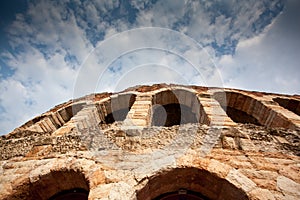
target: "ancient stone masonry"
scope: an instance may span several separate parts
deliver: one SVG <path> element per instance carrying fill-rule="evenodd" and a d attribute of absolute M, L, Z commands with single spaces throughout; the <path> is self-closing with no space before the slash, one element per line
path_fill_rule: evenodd
<path fill-rule="evenodd" d="M 152 200 L 190 199 L 195 200 L 230 200 L 234 199 L 273 200 L 300 200 L 300 97 L 296 96 L 218 88 L 158 84 L 151 86 L 137 86 L 118 93 L 104 93 L 90 95 L 64 103 L 33 119 L 6 135 L 0 137 L 0 199 L 10 200 L 17 199 L 48 199 L 52 200 L 65 199 Z"/>

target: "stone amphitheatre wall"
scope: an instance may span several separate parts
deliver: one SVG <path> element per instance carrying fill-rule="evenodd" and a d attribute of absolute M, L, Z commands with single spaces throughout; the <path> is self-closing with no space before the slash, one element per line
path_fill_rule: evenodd
<path fill-rule="evenodd" d="M 180 195 L 195 199 L 300 199 L 300 96 L 294 96 L 228 89 L 159 84 L 159 85 L 133 87 L 117 94 L 106 93 L 91 95 L 62 104 L 31 120 L 7 135 L 0 137 L 0 199 L 61 199 L 67 195 L 83 199 L 152 199 L 178 199 Z"/>

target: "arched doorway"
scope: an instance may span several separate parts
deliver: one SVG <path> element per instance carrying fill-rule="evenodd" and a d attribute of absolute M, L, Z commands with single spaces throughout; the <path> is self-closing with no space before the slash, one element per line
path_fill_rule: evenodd
<path fill-rule="evenodd" d="M 262 107 L 262 103 L 261 103 L 254 99 L 248 96 L 239 93 L 233 92 L 227 92 L 226 91 L 225 96 L 223 92 L 216 92 L 218 93 L 214 93 L 213 97 L 219 102 L 221 106 L 229 117 L 235 122 L 238 123 L 248 123 L 258 125 L 263 125 L 260 121 L 260 116 L 255 115 L 254 111 L 254 107 L 257 103 L 257 106 Z M 245 102 L 253 102 L 250 106 L 252 107 L 250 108 L 244 107 Z M 223 98 L 226 97 L 226 99 Z"/>
<path fill-rule="evenodd" d="M 199 193 L 191 191 L 185 190 L 186 189 L 181 189 L 175 192 L 172 192 L 160 195 L 160 196 L 154 199 L 155 200 L 209 200 L 207 199 L 209 198 L 205 197 Z"/>
<path fill-rule="evenodd" d="M 152 104 L 153 104 L 152 109 L 151 125 L 156 126 L 170 126 L 191 123 L 196 123 L 205 121 L 204 118 L 207 118 L 199 101 L 196 95 L 192 92 L 187 90 L 181 89 L 176 89 L 172 90 L 167 90 L 156 93 L 153 97 Z"/>
<path fill-rule="evenodd" d="M 88 194 L 89 194 L 87 190 L 80 188 L 74 188 L 70 190 L 65 190 L 58 193 L 49 198 L 49 200 L 88 200 Z"/>
<path fill-rule="evenodd" d="M 114 95 L 110 97 L 110 99 L 97 105 L 98 112 L 102 123 L 105 124 L 111 124 L 116 121 L 124 121 L 131 107 L 135 101 L 136 95 L 134 94 L 121 94 L 119 95 Z"/>
<path fill-rule="evenodd" d="M 286 109 L 287 109 L 296 114 L 299 116 L 300 116 L 300 101 L 293 99 L 279 98 L 275 98 L 272 100 L 278 103 L 278 104 Z"/>
<path fill-rule="evenodd" d="M 15 199 L 24 199 L 55 200 L 62 200 L 62 199 L 66 200 L 70 199 L 71 200 L 87 200 L 90 188 L 89 187 L 89 183 L 82 172 L 70 169 L 72 170 L 51 171 L 47 174 L 41 175 L 35 177 L 36 181 L 30 183 L 28 178 L 27 182 L 23 182 L 20 186 L 16 188 L 14 193 L 6 199 L 8 200 Z"/>
<path fill-rule="evenodd" d="M 224 200 L 241 199 L 245 200 L 249 199 L 246 193 L 241 189 L 232 184 L 226 180 L 215 175 L 205 170 L 192 167 L 187 167 L 185 168 L 177 168 L 160 172 L 160 173 L 149 178 L 148 183 L 141 189 L 137 193 L 137 200 L 179 200 L 183 199 L 190 200 L 216 200 L 220 199 Z"/>
<path fill-rule="evenodd" d="M 249 123 L 257 125 L 262 125 L 268 127 L 289 127 L 294 125 L 285 117 L 271 108 L 267 106 L 262 102 L 250 96 L 241 93 L 235 92 L 226 92 L 226 99 L 222 98 L 225 96 L 223 92 L 216 92 L 213 96 L 220 104 L 229 117 L 234 121 L 238 123 Z"/>

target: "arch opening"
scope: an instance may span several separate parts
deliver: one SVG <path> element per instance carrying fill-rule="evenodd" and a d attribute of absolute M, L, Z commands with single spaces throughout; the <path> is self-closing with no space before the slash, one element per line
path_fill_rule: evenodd
<path fill-rule="evenodd" d="M 230 117 L 234 122 L 248 124 L 246 123 L 257 125 L 264 125 L 263 121 L 267 119 L 263 119 L 263 115 L 264 113 L 260 111 L 268 111 L 264 105 L 260 102 L 250 97 L 240 93 L 232 92 L 225 92 L 225 95 L 224 94 L 223 92 L 217 92 L 213 94 L 213 98 L 218 101 L 221 106 L 226 113 L 228 117 Z M 222 97 L 226 96 L 226 100 Z"/>
<path fill-rule="evenodd" d="M 131 107 L 130 105 L 130 107 L 117 110 L 112 112 L 105 116 L 105 120 L 104 120 L 106 124 L 111 124 L 115 122 L 116 121 L 121 121 L 125 120 L 128 113 Z"/>
<path fill-rule="evenodd" d="M 224 108 L 223 106 L 224 111 L 226 111 L 226 113 L 234 122 L 238 123 L 242 123 L 246 124 L 248 123 L 257 125 L 261 125 L 258 121 L 257 119 L 243 111 L 237 109 L 232 107 L 228 107 Z"/>
<path fill-rule="evenodd" d="M 238 199 L 249 199 L 246 193 L 242 189 L 238 188 L 234 185 L 226 180 L 216 176 L 205 170 L 191 167 L 185 168 L 176 168 L 168 171 L 164 171 L 155 176 L 150 178 L 148 182 L 141 190 L 137 191 L 137 200 L 177 200 L 181 198 L 185 199 L 198 200 L 216 200 L 221 199 L 225 200 Z"/>
<path fill-rule="evenodd" d="M 197 123 L 197 121 L 196 114 L 192 112 L 191 108 L 185 105 L 181 104 L 171 103 L 172 104 L 160 105 L 154 105 L 152 109 L 152 126 L 163 126 L 170 127 L 170 126 L 183 124 L 190 123 Z"/>
<path fill-rule="evenodd" d="M 196 95 L 189 91 L 181 89 L 176 89 L 172 90 L 167 90 L 159 92 L 154 95 L 152 99 L 151 125 L 156 126 L 165 126 L 169 127 L 169 126 L 185 124 L 190 123 L 199 123 L 197 122 L 203 123 L 207 118 L 201 105 Z M 199 120 L 202 119 L 202 121 Z"/>
<path fill-rule="evenodd" d="M 77 104 L 71 105 L 58 111 L 59 114 L 66 124 L 74 115 L 75 115 L 81 110 L 82 110 L 85 104 L 86 103 L 79 103 Z"/>
<path fill-rule="evenodd" d="M 206 197 L 205 197 L 199 193 L 196 192 L 183 189 L 180 189 L 179 191 L 163 194 L 153 200 L 210 200 Z"/>
<path fill-rule="evenodd" d="M 32 183 L 27 178 L 25 182 L 21 183 L 20 186 L 16 187 L 15 192 L 7 198 L 7 200 L 12 199 L 29 199 L 52 200 L 70 199 L 81 200 L 87 200 L 90 188 L 89 187 L 89 181 L 85 177 L 83 173 L 71 169 L 71 170 L 56 171 L 52 171 L 47 174 L 38 176 L 36 181 Z"/>
<path fill-rule="evenodd" d="M 276 102 L 282 107 L 283 107 L 296 114 L 299 116 L 300 116 L 300 101 L 293 99 L 276 98 L 275 98 L 272 100 Z"/>
<path fill-rule="evenodd" d="M 268 127 L 279 127 L 286 128 L 295 129 L 296 125 L 283 115 L 271 107 L 269 107 L 264 103 L 250 96 L 241 93 L 235 92 L 230 92 L 226 91 L 226 99 L 222 98 L 224 95 L 224 93 L 218 92 L 214 93 L 213 97 L 218 101 L 221 106 L 232 120 L 239 123 L 249 123 L 257 125 L 262 125 Z M 279 101 L 286 106 L 287 102 Z M 295 102 L 290 104 L 291 107 Z"/>
<path fill-rule="evenodd" d="M 72 188 L 74 189 L 66 190 L 62 191 L 56 194 L 49 198 L 49 200 L 88 200 L 88 191 L 81 188 Z"/>
<path fill-rule="evenodd" d="M 97 105 L 98 112 L 102 123 L 105 124 L 111 124 L 117 121 L 121 121 L 125 120 L 127 115 L 136 99 L 136 95 L 134 94 L 122 94 L 120 95 L 112 96 L 109 101 L 104 102 L 101 104 Z"/>

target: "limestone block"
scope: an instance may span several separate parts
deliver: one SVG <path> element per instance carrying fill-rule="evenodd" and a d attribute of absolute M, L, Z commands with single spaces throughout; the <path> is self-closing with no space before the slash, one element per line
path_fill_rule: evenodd
<path fill-rule="evenodd" d="M 264 125 L 267 125 L 265 126 L 270 127 L 273 121 L 273 120 L 277 114 L 275 111 L 271 110 L 269 113 L 269 114 Z"/>
<path fill-rule="evenodd" d="M 257 119 L 259 119 L 262 114 L 264 106 L 261 102 L 257 101 L 256 101 L 252 114 L 253 117 Z"/>
<path fill-rule="evenodd" d="M 25 129 L 32 131 L 41 132 L 46 132 L 47 131 L 44 127 L 40 127 L 42 126 L 38 123 L 35 124 Z"/>
<path fill-rule="evenodd" d="M 103 169 L 99 169 L 94 171 L 93 171 L 89 173 L 90 187 L 92 189 L 98 186 L 98 185 L 105 184 L 106 182 L 106 178 L 104 172 L 104 170 Z"/>
<path fill-rule="evenodd" d="M 64 123 L 60 121 L 55 113 L 53 113 L 48 117 L 50 117 L 52 122 L 54 123 L 56 127 L 61 127 L 63 124 Z"/>
<path fill-rule="evenodd" d="M 244 103 L 242 108 L 241 106 L 241 110 L 242 110 L 248 114 L 250 114 L 250 109 L 253 103 L 254 99 L 252 98 L 247 97 L 246 99 L 245 97 L 245 102 Z"/>
<path fill-rule="evenodd" d="M 67 122 L 70 118 L 69 114 L 67 113 L 66 109 L 62 109 L 58 111 L 59 114 L 64 121 L 65 122 Z"/>
<path fill-rule="evenodd" d="M 174 92 L 176 97 L 177 97 L 178 101 L 178 103 L 182 104 L 187 105 L 186 102 L 186 100 L 187 92 L 182 90 L 177 90 Z"/>
<path fill-rule="evenodd" d="M 108 199 L 111 200 L 118 200 L 122 199 L 127 200 L 132 200 L 135 196 L 135 191 L 133 187 L 125 182 L 121 181 L 117 183 L 113 183 L 111 189 L 109 193 Z"/>
<path fill-rule="evenodd" d="M 238 96 L 238 94 L 236 93 L 227 93 L 225 94 L 229 96 L 230 97 L 226 97 L 230 99 L 227 99 L 228 105 L 228 106 L 233 107 L 235 107 L 235 104 L 237 100 Z M 228 95 L 229 94 L 231 95 Z"/>
<path fill-rule="evenodd" d="M 55 126 L 49 118 L 50 117 L 45 117 L 44 120 L 41 121 L 42 123 L 46 125 L 48 130 L 46 131 L 52 132 L 56 130 L 56 127 Z"/>
<path fill-rule="evenodd" d="M 296 182 L 300 184 L 300 164 L 290 164 L 287 166 L 285 165 L 280 169 L 279 174 L 280 174 L 288 178 L 292 179 Z"/>
<path fill-rule="evenodd" d="M 248 151 L 256 151 L 256 147 L 252 142 L 250 139 L 245 139 L 241 138 L 240 141 L 240 146 L 243 150 Z"/>
<path fill-rule="evenodd" d="M 235 143 L 234 138 L 230 137 L 223 137 L 222 140 L 222 147 L 228 149 L 238 149 L 238 148 Z"/>
<path fill-rule="evenodd" d="M 291 195 L 295 197 L 300 198 L 300 184 L 284 176 L 278 176 L 277 180 L 277 184 L 278 190 L 282 191 L 284 194 Z"/>
<path fill-rule="evenodd" d="M 237 170 L 233 169 L 232 169 L 226 177 L 226 181 L 227 180 L 232 183 L 238 187 L 243 189 L 244 191 L 249 192 L 257 187 L 257 186 L 254 182 L 244 175 Z"/>
<path fill-rule="evenodd" d="M 207 170 L 211 172 L 212 173 L 218 174 L 217 175 L 218 177 L 225 178 L 232 169 L 232 167 L 226 164 L 220 162 L 216 160 L 212 159 L 209 164 Z"/>
<path fill-rule="evenodd" d="M 255 189 L 251 191 L 250 190 L 249 196 L 250 196 L 252 200 L 275 200 L 275 197 L 274 196 L 269 190 L 265 189 L 264 189 L 259 188 Z"/>
<path fill-rule="evenodd" d="M 243 95 L 238 95 L 234 104 L 234 108 L 239 109 L 237 110 L 242 110 L 243 107 L 245 103 L 246 99 L 247 98 Z"/>
<path fill-rule="evenodd" d="M 192 102 L 196 100 L 197 99 L 196 96 L 193 95 L 189 93 L 186 93 L 185 105 L 189 107 L 190 107 L 192 106 Z"/>

